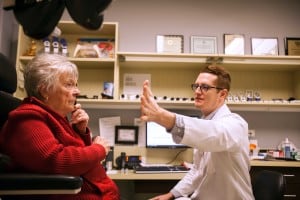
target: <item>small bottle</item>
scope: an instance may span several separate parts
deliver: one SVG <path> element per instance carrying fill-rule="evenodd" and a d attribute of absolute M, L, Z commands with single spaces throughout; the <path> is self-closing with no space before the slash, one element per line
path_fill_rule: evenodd
<path fill-rule="evenodd" d="M 291 145 L 288 139 L 289 138 L 285 138 L 285 140 L 283 144 L 284 152 L 284 157 L 287 158 L 291 158 Z"/>
<path fill-rule="evenodd" d="M 250 156 L 257 156 L 258 154 L 258 143 L 257 139 L 252 135 L 250 133 L 248 138 L 249 140 L 249 146 L 250 144 L 249 148 L 250 152 L 249 153 Z"/>

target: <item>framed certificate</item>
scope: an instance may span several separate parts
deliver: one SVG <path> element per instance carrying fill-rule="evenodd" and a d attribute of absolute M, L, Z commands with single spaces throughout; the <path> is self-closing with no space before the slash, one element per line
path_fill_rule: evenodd
<path fill-rule="evenodd" d="M 278 55 L 278 38 L 251 38 L 252 55 Z"/>
<path fill-rule="evenodd" d="M 224 54 L 233 55 L 244 55 L 245 53 L 245 40 L 244 35 L 236 34 L 224 34 Z"/>
<path fill-rule="evenodd" d="M 195 36 L 191 36 L 191 53 L 194 54 L 216 54 L 217 52 L 217 38 L 215 37 Z"/>
<path fill-rule="evenodd" d="M 183 53 L 183 35 L 157 35 L 156 42 L 157 52 L 160 53 Z"/>
<path fill-rule="evenodd" d="M 115 143 L 118 144 L 137 144 L 138 142 L 138 126 L 116 126 L 115 129 Z"/>
<path fill-rule="evenodd" d="M 300 38 L 292 38 L 288 37 L 286 38 L 285 39 L 285 54 L 288 55 L 300 55 Z"/>

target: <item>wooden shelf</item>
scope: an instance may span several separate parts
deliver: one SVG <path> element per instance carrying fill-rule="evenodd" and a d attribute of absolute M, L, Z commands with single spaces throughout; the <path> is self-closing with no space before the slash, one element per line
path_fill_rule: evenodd
<path fill-rule="evenodd" d="M 199 55 L 195 54 L 173 54 L 151 53 L 124 52 L 123 52 L 118 52 L 118 57 L 125 67 L 131 66 L 135 67 L 137 66 L 141 66 L 140 63 L 144 64 L 142 66 L 146 67 L 150 66 L 155 67 L 158 62 L 160 67 L 164 67 L 168 66 L 174 68 L 180 67 L 197 68 L 201 67 L 210 63 L 214 63 L 221 64 L 229 70 L 260 70 L 283 71 L 300 71 L 300 56 L 251 56 L 253 55 L 236 56 L 220 54 L 203 54 Z"/>
<path fill-rule="evenodd" d="M 84 36 L 85 35 L 90 35 L 88 36 L 94 35 L 95 37 L 99 37 L 99 34 L 104 37 L 113 38 L 115 37 L 116 25 L 118 23 L 114 22 L 105 22 L 104 25 L 97 30 L 90 30 L 82 27 L 76 24 L 72 21 L 60 21 L 58 25 L 58 28 L 64 33 L 62 34 L 73 35 L 80 35 Z"/>
<path fill-rule="evenodd" d="M 96 69 L 105 68 L 114 68 L 114 64 L 115 60 L 114 58 L 80 58 L 68 57 L 68 59 L 72 62 L 77 65 L 78 68 L 98 68 Z M 30 56 L 22 56 L 18 59 L 24 64 L 26 64 L 34 57 Z"/>
<path fill-rule="evenodd" d="M 273 167 L 300 167 L 300 162 L 298 161 L 283 161 L 277 160 L 279 161 L 271 161 L 255 160 L 251 160 L 251 166 L 256 166 Z"/>
<path fill-rule="evenodd" d="M 235 102 L 231 102 L 226 104 L 234 111 L 254 111 L 277 112 L 300 112 L 300 103 L 266 103 L 262 102 L 258 103 L 254 102 L 243 102 L 239 103 Z M 140 109 L 140 100 L 125 100 L 103 99 L 78 99 L 78 102 L 82 104 L 86 108 L 90 108 L 101 109 L 105 108 L 110 109 Z M 157 101 L 159 105 L 167 109 L 176 109 L 191 110 L 195 110 L 194 103 L 191 101 Z"/>

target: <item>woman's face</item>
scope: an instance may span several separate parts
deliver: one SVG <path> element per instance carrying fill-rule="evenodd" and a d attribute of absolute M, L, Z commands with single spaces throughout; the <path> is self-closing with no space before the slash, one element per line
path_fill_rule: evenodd
<path fill-rule="evenodd" d="M 67 116 L 66 115 L 74 110 L 74 105 L 76 101 L 76 96 L 78 96 L 80 92 L 77 86 L 77 80 L 71 75 L 67 73 L 62 73 L 64 74 L 61 74 L 56 85 L 55 85 L 53 90 L 49 91 L 48 96 L 48 100 L 45 100 L 45 104 L 63 116 Z"/>

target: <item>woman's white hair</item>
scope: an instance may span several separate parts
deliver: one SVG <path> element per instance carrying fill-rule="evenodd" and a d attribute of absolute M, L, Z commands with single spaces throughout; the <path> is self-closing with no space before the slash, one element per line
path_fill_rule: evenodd
<path fill-rule="evenodd" d="M 60 75 L 66 73 L 71 75 L 77 80 L 79 76 L 77 66 L 73 63 L 68 60 L 67 57 L 57 54 L 51 54 L 44 53 L 40 54 L 37 54 L 28 64 L 24 69 L 24 85 L 26 92 L 28 96 L 33 96 L 41 100 L 45 99 L 40 92 L 41 87 L 45 88 L 47 91 L 54 90 L 56 85 L 58 82 Z"/>

